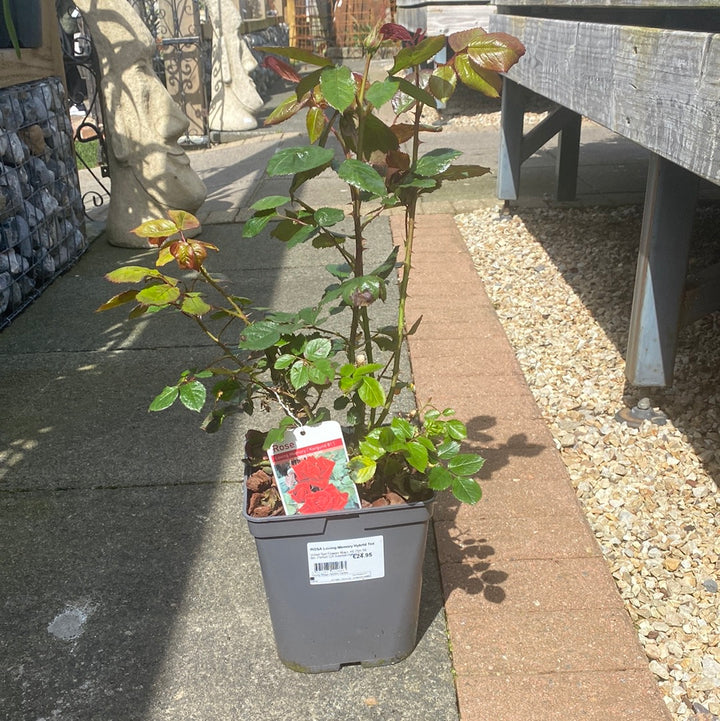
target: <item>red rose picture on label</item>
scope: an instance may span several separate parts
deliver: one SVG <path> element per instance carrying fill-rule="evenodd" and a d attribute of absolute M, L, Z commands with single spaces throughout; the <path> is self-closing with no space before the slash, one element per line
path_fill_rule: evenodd
<path fill-rule="evenodd" d="M 287 515 L 300 514 L 304 515 L 361 508 L 356 487 L 347 469 L 348 458 L 339 424 L 330 420 L 317 426 L 292 429 L 288 431 L 283 442 L 272 446 L 268 454 L 279 491 Z"/>

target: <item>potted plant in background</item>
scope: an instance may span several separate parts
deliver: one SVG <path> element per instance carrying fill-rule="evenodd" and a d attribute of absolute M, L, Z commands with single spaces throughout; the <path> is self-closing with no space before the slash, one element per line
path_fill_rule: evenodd
<path fill-rule="evenodd" d="M 309 144 L 277 150 L 266 168 L 269 176 L 292 175 L 287 195 L 266 197 L 253 204 L 254 215 L 244 224 L 243 237 L 252 238 L 267 230 L 290 248 L 302 244 L 337 253 L 339 263 L 326 265 L 330 283 L 312 305 L 290 311 L 260 311 L 247 299 L 231 292 L 206 269 L 205 260 L 215 247 L 186 235 L 200 224 L 183 210 L 143 224 L 134 231 L 159 249 L 155 267 L 125 266 L 106 275 L 110 281 L 136 286 L 110 299 L 100 311 L 133 302 L 131 317 L 173 309 L 190 318 L 220 349 L 220 358 L 206 368 L 187 370 L 153 400 L 150 410 L 161 410 L 178 401 L 196 412 L 212 401 L 203 429 L 215 432 L 229 415 L 276 407 L 279 421 L 266 432 L 249 432 L 245 451 L 253 472 L 246 480 L 247 503 L 244 512 L 257 545 L 280 659 L 290 667 L 309 672 L 336 669 L 343 663 L 381 664 L 400 660 L 414 649 L 426 535 L 435 491 L 449 489 L 462 502 L 476 503 L 482 494 L 474 478 L 483 458 L 462 451 L 466 430 L 450 409 L 402 407 L 397 400 L 413 386 L 401 373 L 405 338 L 416 330 L 419 319 L 408 328 L 405 310 L 419 197 L 450 181 L 483 175 L 489 169 L 454 163 L 461 153 L 447 148 L 421 153 L 421 134 L 439 129 L 423 125 L 422 108 L 448 102 L 459 81 L 486 94 L 498 96 L 501 76 L 525 51 L 514 37 L 478 29 L 432 38 L 391 23 L 376 27 L 365 41 L 365 66 L 362 74 L 302 49 L 265 47 L 267 64 L 296 85 L 296 93 L 274 110 L 265 124 L 276 124 L 305 110 Z M 404 209 L 405 245 L 370 267 L 367 227 L 392 208 Z M 348 214 L 334 207 L 312 207 L 298 197 L 302 186 L 328 169 L 348 184 L 352 198 Z M 400 45 L 386 79 L 370 81 L 371 59 L 387 41 Z M 398 300 L 392 323 L 377 324 L 374 312 L 397 279 Z M 332 480 L 333 474 L 353 481 L 360 493 L 357 503 Z M 454 53 L 449 61 L 430 70 L 422 67 L 447 45 Z M 282 454 L 289 446 L 292 458 L 273 482 L 267 452 L 280 468 Z M 283 58 L 313 67 L 303 78 Z M 331 447 L 334 453 L 299 453 L 300 447 Z M 164 269 L 172 261 L 186 274 L 171 276 Z M 391 106 L 393 121 L 385 122 L 378 116 Z"/>

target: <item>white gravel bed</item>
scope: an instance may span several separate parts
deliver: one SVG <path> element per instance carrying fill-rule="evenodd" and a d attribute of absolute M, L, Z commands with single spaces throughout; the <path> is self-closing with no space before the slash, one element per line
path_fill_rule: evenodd
<path fill-rule="evenodd" d="M 624 378 L 624 362 L 642 209 L 636 206 L 612 209 L 525 209 L 510 217 L 501 216 L 498 209 L 485 209 L 455 217 L 477 268 L 550 429 L 639 636 L 667 704 L 675 719 L 707 721 L 720 715 L 720 548 L 717 484 L 720 478 L 720 312 L 709 316 L 682 331 L 674 387 L 665 391 L 632 388 Z M 712 243 L 720 223 L 720 207 L 699 210 L 696 237 L 698 258 L 691 267 L 717 262 L 718 242 Z M 634 404 L 641 396 L 649 396 L 654 406 L 668 415 L 667 425 L 644 424 L 636 429 L 614 420 L 617 410 Z"/>

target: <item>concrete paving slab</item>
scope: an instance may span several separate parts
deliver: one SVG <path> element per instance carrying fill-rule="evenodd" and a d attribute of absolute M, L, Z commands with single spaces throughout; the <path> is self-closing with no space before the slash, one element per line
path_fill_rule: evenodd
<path fill-rule="evenodd" d="M 0 621 L 0 644 L 4 668 L 0 688 L 4 714 L 13 719 L 67 718 L 79 721 L 118 719 L 125 721 L 159 721 L 170 718 L 222 721 L 233 718 L 254 721 L 296 718 L 332 721 L 341 718 L 375 721 L 380 719 L 457 721 L 457 712 L 432 542 L 427 555 L 419 645 L 412 657 L 402 664 L 378 669 L 346 667 L 336 674 L 303 675 L 288 670 L 276 659 L 253 542 L 240 515 L 241 485 L 237 484 L 179 484 L 156 488 L 2 494 L 0 539 L 5 560 L 0 569 L 0 582 L 4 612 Z"/>

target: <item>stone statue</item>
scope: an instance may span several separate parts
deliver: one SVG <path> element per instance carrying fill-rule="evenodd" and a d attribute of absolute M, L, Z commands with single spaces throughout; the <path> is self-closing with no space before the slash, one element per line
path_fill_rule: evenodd
<path fill-rule="evenodd" d="M 111 193 L 106 230 L 110 244 L 126 247 L 147 247 L 147 241 L 132 234 L 130 230 L 146 220 L 165 216 L 168 209 L 180 209 L 195 213 L 208 195 L 204 184 L 190 166 L 189 157 L 176 141 L 188 129 L 188 120 L 153 72 L 152 61 L 155 46 L 151 34 L 127 0 L 75 0 L 75 4 L 82 13 L 95 45 L 101 69 L 100 84 L 104 106 L 103 113 L 111 183 Z"/>
<path fill-rule="evenodd" d="M 233 0 L 209 0 L 207 7 L 213 28 L 212 71 L 212 95 L 209 110 L 209 130 L 224 132 L 235 132 L 253 129 L 258 125 L 254 115 L 262 106 L 264 101 L 259 95 L 249 73 L 257 67 L 257 63 L 245 41 L 240 34 L 241 17 Z"/>

